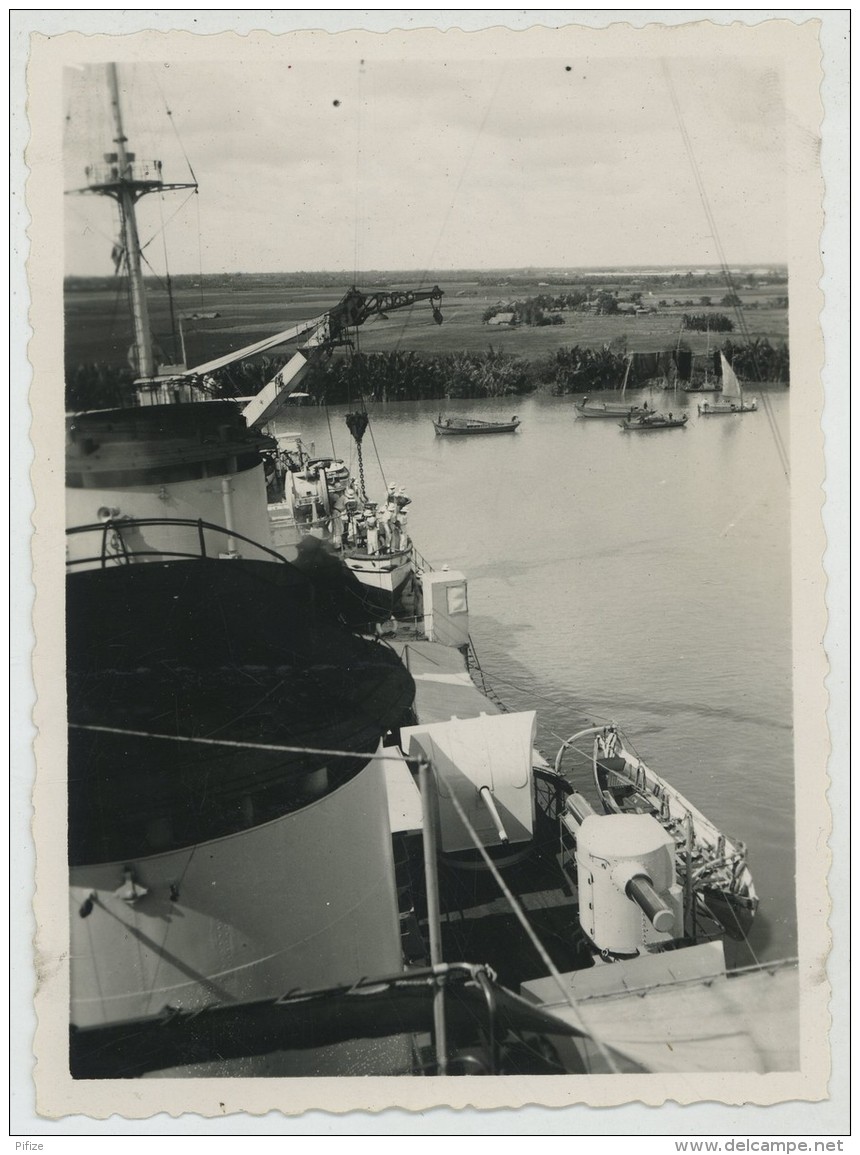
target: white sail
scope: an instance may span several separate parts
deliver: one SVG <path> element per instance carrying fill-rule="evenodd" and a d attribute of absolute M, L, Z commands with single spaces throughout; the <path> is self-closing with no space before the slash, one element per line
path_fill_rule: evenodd
<path fill-rule="evenodd" d="M 720 352 L 722 376 L 722 398 L 729 400 L 741 400 L 741 390 L 739 381 L 734 371 L 722 352 Z"/>

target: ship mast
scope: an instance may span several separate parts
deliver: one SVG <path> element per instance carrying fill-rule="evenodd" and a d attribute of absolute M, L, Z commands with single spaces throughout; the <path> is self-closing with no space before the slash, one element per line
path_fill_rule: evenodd
<path fill-rule="evenodd" d="M 117 162 L 119 173 L 116 196 L 119 207 L 123 233 L 123 245 L 125 250 L 129 273 L 132 312 L 138 361 L 138 373 L 145 378 L 153 376 L 155 368 L 147 302 L 141 264 L 139 237 L 137 227 L 135 207 L 137 197 L 150 190 L 146 188 L 141 190 L 133 175 L 134 154 L 127 151 L 126 146 L 127 140 L 123 128 L 117 71 L 115 63 L 108 63 L 108 78 L 115 131 L 114 142 L 117 146 Z"/>
<path fill-rule="evenodd" d="M 142 268 L 140 243 L 136 217 L 136 202 L 150 192 L 181 189 L 197 189 L 197 183 L 164 183 L 161 160 L 137 160 L 134 153 L 128 150 L 123 124 L 117 67 L 113 62 L 106 66 L 113 119 L 115 152 L 104 154 L 104 163 L 86 167 L 87 188 L 74 191 L 110 196 L 117 202 L 120 214 L 122 251 L 118 256 L 125 259 L 129 275 L 131 304 L 138 375 L 148 379 L 155 375 L 156 369 L 148 306 Z"/>

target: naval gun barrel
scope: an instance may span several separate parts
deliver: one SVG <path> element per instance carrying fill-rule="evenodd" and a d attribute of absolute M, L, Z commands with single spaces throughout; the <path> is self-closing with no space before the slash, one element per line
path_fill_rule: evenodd
<path fill-rule="evenodd" d="M 626 884 L 625 891 L 628 897 L 637 904 L 657 931 L 663 933 L 671 932 L 674 926 L 674 914 L 654 888 L 648 878 L 642 873 L 631 878 Z"/>
<path fill-rule="evenodd" d="M 479 790 L 479 795 L 486 806 L 489 812 L 497 831 L 500 841 L 506 844 L 510 841 L 496 806 L 492 797 L 492 792 L 489 786 L 484 785 Z"/>

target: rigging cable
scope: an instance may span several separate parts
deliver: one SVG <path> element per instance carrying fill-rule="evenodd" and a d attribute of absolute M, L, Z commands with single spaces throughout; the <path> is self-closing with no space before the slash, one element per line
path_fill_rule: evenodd
<path fill-rule="evenodd" d="M 662 69 L 692 172 L 724 277 L 733 297 L 737 299 L 736 286 L 723 249 L 716 223 L 696 159 L 692 144 L 676 94 L 667 63 L 664 58 L 661 62 Z M 738 304 L 733 302 L 732 306 L 742 332 L 746 339 L 750 340 L 745 320 Z"/>
<path fill-rule="evenodd" d="M 387 492 L 388 486 L 387 479 L 384 470 L 379 452 L 375 440 L 372 424 L 369 421 L 368 426 L 368 431 L 370 435 L 382 480 L 383 490 Z"/>
<path fill-rule="evenodd" d="M 609 1048 L 586 1026 L 576 1001 L 564 983 L 562 977 L 528 920 L 520 904 L 508 887 L 491 857 L 470 822 L 454 792 L 451 791 L 448 796 L 462 823 L 470 839 L 478 851 L 550 975 L 558 987 L 564 1001 L 574 1013 L 577 1027 L 595 1044 L 612 1073 L 619 1073 Z"/>
<path fill-rule="evenodd" d="M 790 480 L 790 461 L 783 437 L 777 425 L 775 417 L 770 402 L 770 398 L 763 394 L 761 397 L 763 408 L 768 420 L 783 470 L 785 474 L 786 478 Z"/>
<path fill-rule="evenodd" d="M 482 135 L 491 111 L 494 105 L 506 73 L 505 65 L 501 65 L 495 87 L 486 105 L 483 116 L 474 134 L 456 186 L 451 195 L 445 214 L 430 252 L 431 264 L 437 251 L 442 237 L 446 230 L 457 199 L 472 161 L 479 139 Z M 406 310 L 403 322 L 394 344 L 395 351 L 399 350 L 412 314 L 412 308 Z M 432 270 L 428 264 L 423 270 L 418 282 L 418 288 L 424 287 Z"/>
<path fill-rule="evenodd" d="M 325 411 L 329 435 L 332 448 L 333 457 L 337 456 L 330 415 L 330 411 L 327 403 L 325 406 Z"/>
<path fill-rule="evenodd" d="M 165 920 L 165 926 L 163 936 L 156 952 L 156 965 L 153 971 L 152 978 L 148 992 L 146 1008 L 144 1014 L 149 1015 L 156 988 L 156 984 L 161 963 L 164 959 L 167 943 L 167 939 L 174 921 L 169 915 Z M 181 895 L 183 884 L 196 852 L 199 843 L 194 843 L 191 848 L 187 859 L 178 878 L 171 885 L 176 888 L 177 898 Z"/>
<path fill-rule="evenodd" d="M 355 164 L 355 179 L 354 194 L 355 198 L 354 215 L 354 260 L 353 285 L 355 285 L 358 278 L 359 248 L 359 239 L 361 228 L 361 148 L 362 126 L 362 78 L 365 71 L 364 60 L 360 59 L 359 65 L 357 87 L 357 118 Z"/>
<path fill-rule="evenodd" d="M 201 227 L 200 204 L 200 200 L 199 196 L 195 196 L 195 203 L 197 230 L 198 269 L 199 306 L 201 313 L 205 308 L 203 281 L 202 239 Z M 195 188 L 195 195 L 197 191 Z"/>
<path fill-rule="evenodd" d="M 110 316 L 107 327 L 107 337 L 110 342 L 121 334 L 118 326 L 120 297 L 125 293 L 126 299 L 126 309 L 130 308 L 130 290 L 128 280 L 120 277 L 116 284 L 116 289 L 114 293 Z M 110 243 L 114 248 L 118 244 L 117 240 L 93 225 L 86 215 L 73 208 L 70 203 L 66 202 L 69 206 L 67 211 L 78 217 L 86 226 L 86 230 L 93 232 Z M 114 271 L 119 274 L 121 268 L 127 269 L 127 255 L 123 249 L 122 257 L 120 263 Z M 121 235 L 119 243 L 121 245 L 123 239 Z"/>
<path fill-rule="evenodd" d="M 151 235 L 145 243 L 140 248 L 141 253 L 161 235 L 165 229 L 173 220 L 185 207 L 191 198 L 196 195 L 196 190 L 191 190 L 189 193 L 165 223 L 162 215 L 162 223 L 161 228 Z"/>
<path fill-rule="evenodd" d="M 172 126 L 190 174 L 195 185 L 195 193 L 196 191 L 197 179 L 175 122 L 172 113 L 165 96 L 159 84 L 157 76 L 154 71 L 152 73 L 154 81 L 165 107 L 166 114 Z"/>
<path fill-rule="evenodd" d="M 455 189 L 452 194 L 441 225 L 431 251 L 431 258 L 435 257 L 441 238 L 447 227 L 455 202 L 458 197 L 475 152 L 478 141 L 483 132 L 506 73 L 504 63 L 500 68 L 495 87 L 489 100 L 486 105 L 482 119 L 475 132 Z M 430 272 L 430 268 L 426 267 L 419 280 L 419 287 L 424 285 Z"/>
<path fill-rule="evenodd" d="M 287 745 L 281 744 L 206 738 L 197 736 L 170 734 L 119 727 L 114 727 L 85 723 L 68 722 L 69 729 L 145 738 L 188 744 L 240 749 L 253 752 L 264 751 L 280 753 L 318 755 L 327 757 L 353 759 L 361 758 L 370 761 L 393 761 L 413 765 L 416 760 L 399 752 L 387 752 L 388 748 L 374 751 L 349 750 Z"/>
<path fill-rule="evenodd" d="M 180 210 L 191 196 L 195 197 L 197 245 L 198 250 L 199 296 L 199 302 L 201 311 L 205 307 L 203 287 L 202 235 L 200 213 L 200 203 L 198 181 L 174 118 L 173 113 L 159 84 L 157 76 L 153 73 L 155 84 L 164 103 L 166 113 L 182 153 L 194 186 L 192 191 L 180 207 Z"/>
<path fill-rule="evenodd" d="M 94 233 L 112 245 L 116 244 L 116 237 L 108 234 L 92 224 L 88 217 L 80 211 L 74 208 L 72 203 L 64 202 L 70 206 L 67 211 L 78 218 L 86 226 L 85 231 Z"/>
<path fill-rule="evenodd" d="M 140 251 L 140 256 L 152 275 L 156 280 L 160 288 L 166 290 L 166 284 L 159 273 L 154 267 L 143 253 L 142 248 Z"/>
<path fill-rule="evenodd" d="M 159 287 L 167 293 L 169 298 L 171 293 L 169 275 L 166 283 L 146 257 L 141 249 L 139 253 L 142 260 L 158 283 Z M 158 349 L 163 357 L 165 355 L 165 349 L 160 339 L 154 333 L 151 334 L 154 344 Z M 131 281 L 129 276 L 128 286 L 129 292 L 129 305 L 131 308 Z M 170 306 L 172 316 L 173 309 L 172 300 Z"/>
<path fill-rule="evenodd" d="M 109 339 L 115 339 L 119 334 L 118 326 L 120 297 L 125 289 L 127 296 L 128 288 L 127 283 L 120 279 L 116 286 L 116 288 L 113 298 L 112 308 L 108 328 L 108 335 Z"/>
<path fill-rule="evenodd" d="M 162 239 L 163 257 L 164 263 L 171 331 L 173 362 L 177 363 L 180 357 L 178 341 L 172 283 L 169 268 L 164 217 L 164 195 L 163 190 L 159 195 L 158 199 L 161 224 L 160 234 Z"/>
<path fill-rule="evenodd" d="M 716 223 L 694 153 L 691 140 L 685 124 L 666 60 L 662 59 L 661 65 L 671 101 L 699 195 L 717 252 L 721 268 L 732 297 L 732 306 L 740 331 L 749 346 L 758 379 L 762 381 L 762 375 L 756 354 L 756 345 L 751 338 L 734 280 L 723 249 Z M 787 479 L 790 479 L 790 468 L 788 455 L 767 399 L 763 398 L 763 407 L 767 416 L 779 458 Z"/>
<path fill-rule="evenodd" d="M 175 120 L 164 93 L 158 81 L 157 75 L 153 69 L 153 76 L 154 82 L 164 104 L 166 114 L 171 125 L 194 185 L 192 192 L 179 208 L 183 208 L 190 196 L 195 196 L 197 246 L 198 250 L 199 298 L 199 307 L 201 312 L 205 307 L 203 284 L 202 237 L 198 181 Z"/>

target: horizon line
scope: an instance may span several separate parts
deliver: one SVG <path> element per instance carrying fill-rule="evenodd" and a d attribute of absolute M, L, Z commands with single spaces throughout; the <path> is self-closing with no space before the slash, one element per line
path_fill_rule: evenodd
<path fill-rule="evenodd" d="M 279 276 L 320 275 L 351 278 L 382 273 L 413 274 L 425 281 L 431 273 L 451 277 L 455 274 L 521 274 L 536 275 L 607 272 L 612 273 L 641 273 L 650 272 L 663 273 L 679 271 L 690 272 L 697 270 L 719 273 L 723 271 L 723 265 L 695 262 L 677 262 L 666 264 L 649 263 L 632 265 L 605 264 L 582 266 L 497 266 L 485 268 L 462 266 L 457 268 L 420 270 L 414 268 L 390 266 L 370 267 L 359 271 L 335 268 L 260 270 L 249 271 L 236 269 L 207 272 L 173 272 L 172 277 L 254 276 L 274 277 Z M 788 272 L 788 263 L 784 261 L 750 261 L 728 263 L 729 271 L 756 269 L 784 272 Z M 114 279 L 116 274 L 106 271 L 101 273 L 64 272 L 64 279 Z M 159 279 L 158 273 L 149 273 L 144 276 Z"/>

